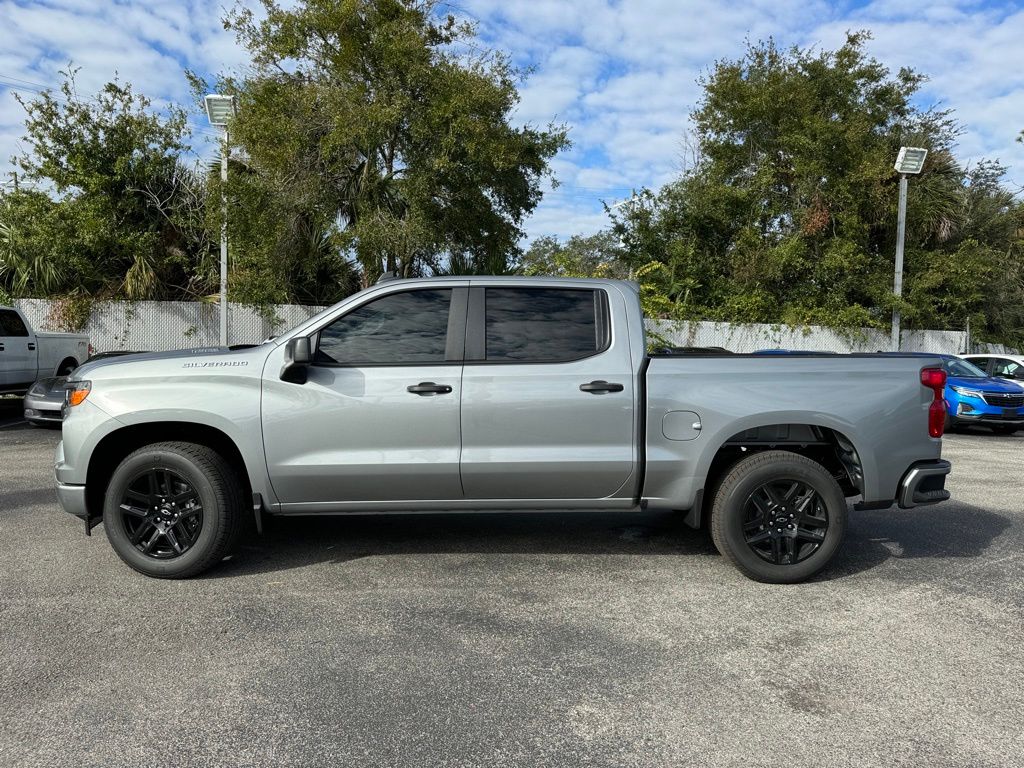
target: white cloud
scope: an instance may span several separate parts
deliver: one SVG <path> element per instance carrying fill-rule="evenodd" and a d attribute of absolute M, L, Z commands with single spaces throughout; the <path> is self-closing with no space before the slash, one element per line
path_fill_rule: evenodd
<path fill-rule="evenodd" d="M 894 70 L 906 65 L 931 76 L 921 98 L 953 109 L 967 128 L 957 149 L 965 161 L 994 156 L 1011 166 L 1011 180 L 1024 185 L 1024 145 L 1013 142 L 1024 122 L 1024 11 L 1018 2 L 879 0 L 862 5 L 814 0 L 755 0 L 729 4 L 714 0 L 459 0 L 451 9 L 477 18 L 484 43 L 509 51 L 517 64 L 534 70 L 523 86 L 515 119 L 544 126 L 551 121 L 567 123 L 574 146 L 553 163 L 562 185 L 548 194 L 526 225 L 528 235 L 589 233 L 608 224 L 599 200 L 621 201 L 631 189 L 664 184 L 682 167 L 688 118 L 701 93 L 696 79 L 719 59 L 741 55 L 745 41 L 774 36 L 779 43 L 836 47 L 849 29 L 870 28 L 875 34 L 868 50 Z M 220 23 L 226 0 L 154 0 L 135 3 L 93 0 L 0 0 L 0 79 L 29 90 L 56 83 L 57 72 L 71 60 L 82 67 L 78 81 L 83 92 L 93 91 L 117 72 L 159 103 L 187 103 L 190 97 L 182 70 L 187 67 L 206 73 L 243 68 L 246 57 Z M 0 83 L 0 163 L 12 154 L 21 131 L 22 111 Z"/>
<path fill-rule="evenodd" d="M 782 45 L 813 45 L 831 48 L 841 45 L 848 30 L 866 28 L 875 34 L 867 49 L 894 71 L 905 65 L 930 76 L 919 102 L 953 109 L 966 128 L 957 149 L 964 162 L 997 157 L 1010 167 L 1010 183 L 1024 186 L 1024 145 L 1014 141 L 1024 122 L 1024 12 L 1017 3 L 878 1 L 840 14 L 835 3 L 767 0 L 739 5 L 700 0 L 683 3 L 654 0 L 630 2 L 505 4 L 494 0 L 479 0 L 470 4 L 493 45 L 527 36 L 537 75 L 536 90 L 543 91 L 548 64 L 539 37 L 553 44 L 581 43 L 603 55 L 596 85 L 581 79 L 576 83 L 577 101 L 570 103 L 565 79 L 559 81 L 558 105 L 572 126 L 574 175 L 559 192 L 546 198 L 527 226 L 531 234 L 573 234 L 573 226 L 590 221 L 601 227 L 603 217 L 581 215 L 580 210 L 600 211 L 598 200 L 622 191 L 594 189 L 606 184 L 617 187 L 657 186 L 672 178 L 686 162 L 684 140 L 689 114 L 701 95 L 696 79 L 719 59 L 740 56 L 745 41 L 774 37 Z M 565 11 L 566 5 L 580 9 L 574 18 Z M 539 103 L 543 96 L 535 91 L 532 95 Z"/>

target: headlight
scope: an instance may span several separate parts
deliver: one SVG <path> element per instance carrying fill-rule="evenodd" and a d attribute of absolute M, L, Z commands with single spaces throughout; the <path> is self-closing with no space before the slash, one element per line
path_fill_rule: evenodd
<path fill-rule="evenodd" d="M 984 398 L 982 392 L 965 387 L 955 386 L 950 387 L 958 394 L 963 397 L 971 397 L 980 399 Z"/>
<path fill-rule="evenodd" d="M 28 390 L 28 395 L 35 396 L 42 396 L 46 393 L 46 388 L 42 382 L 37 382 Z"/>
<path fill-rule="evenodd" d="M 76 381 L 74 382 L 68 382 L 65 387 L 66 395 L 66 404 L 72 407 L 79 405 L 86 400 L 91 390 L 91 381 Z"/>

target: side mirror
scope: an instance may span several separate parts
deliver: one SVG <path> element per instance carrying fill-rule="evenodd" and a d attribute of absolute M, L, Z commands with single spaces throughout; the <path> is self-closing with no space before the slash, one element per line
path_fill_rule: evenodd
<path fill-rule="evenodd" d="M 312 357 L 309 337 L 296 337 L 289 340 L 285 346 L 285 360 L 280 375 L 282 380 L 298 384 L 305 384 L 308 376 L 308 370 Z"/>

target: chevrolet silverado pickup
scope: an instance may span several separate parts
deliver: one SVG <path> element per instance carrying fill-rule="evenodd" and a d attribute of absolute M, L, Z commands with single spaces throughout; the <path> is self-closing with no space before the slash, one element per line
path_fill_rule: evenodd
<path fill-rule="evenodd" d="M 39 378 L 53 376 L 65 376 L 89 357 L 89 337 L 83 334 L 57 333 L 35 333 L 20 310 L 8 307 L 0 307 L 0 394 L 24 394 Z"/>
<path fill-rule="evenodd" d="M 706 524 L 720 553 L 748 577 L 775 583 L 802 581 L 826 566 L 842 540 L 849 508 L 906 508 L 943 501 L 950 464 L 940 458 L 945 413 L 943 361 L 920 356 L 687 354 L 684 350 L 648 355 L 637 285 L 613 280 L 497 277 L 452 277 L 384 281 L 339 303 L 279 337 L 242 351 L 213 348 L 147 354 L 86 364 L 71 375 L 55 469 L 61 505 L 85 522 L 86 533 L 101 520 L 112 547 L 128 566 L 153 577 L 178 578 L 200 574 L 227 556 L 243 524 L 260 526 L 261 516 L 487 510 L 676 510 L 695 528 Z"/>

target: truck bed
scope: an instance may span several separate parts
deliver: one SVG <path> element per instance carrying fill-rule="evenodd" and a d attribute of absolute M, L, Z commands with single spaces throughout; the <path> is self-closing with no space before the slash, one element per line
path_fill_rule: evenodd
<path fill-rule="evenodd" d="M 813 425 L 830 431 L 853 447 L 862 475 L 860 493 L 865 504 L 894 500 L 901 477 L 915 461 L 941 458 L 941 440 L 928 436 L 928 410 L 933 394 L 919 382 L 921 368 L 941 366 L 941 359 L 918 355 L 825 355 L 796 353 L 774 356 L 747 354 L 697 355 L 662 354 L 649 356 L 643 376 L 646 393 L 646 472 L 641 496 L 652 504 L 687 510 L 695 505 L 721 449 L 729 443 L 738 447 L 766 440 L 777 447 L 809 442 L 814 433 L 793 429 L 772 431 L 775 426 Z"/>

